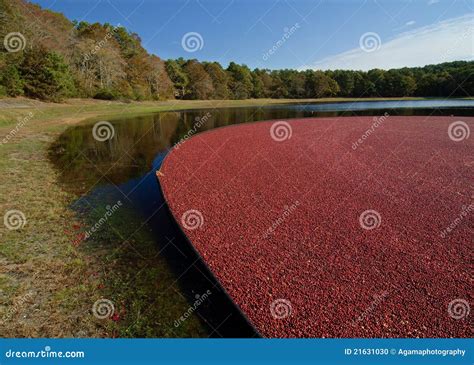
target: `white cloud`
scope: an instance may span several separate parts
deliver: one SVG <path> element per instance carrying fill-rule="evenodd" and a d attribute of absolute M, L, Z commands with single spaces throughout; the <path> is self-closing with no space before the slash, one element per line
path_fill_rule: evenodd
<path fill-rule="evenodd" d="M 413 20 L 410 21 L 409 21 L 404 25 L 409 26 L 411 26 L 415 24 L 417 22 Z"/>
<path fill-rule="evenodd" d="M 393 39 L 386 41 L 382 40 L 379 48 L 370 52 L 364 51 L 361 47 L 352 49 L 348 51 L 319 60 L 311 64 L 302 66 L 301 69 L 346 69 L 367 70 L 375 68 L 385 69 L 407 67 L 414 67 L 458 60 L 474 60 L 474 14 L 472 13 L 464 16 L 443 21 L 435 24 L 399 34 Z"/>
<path fill-rule="evenodd" d="M 429 0 L 428 2 L 428 6 L 429 4 L 430 6 L 434 4 L 439 3 L 440 0 Z"/>

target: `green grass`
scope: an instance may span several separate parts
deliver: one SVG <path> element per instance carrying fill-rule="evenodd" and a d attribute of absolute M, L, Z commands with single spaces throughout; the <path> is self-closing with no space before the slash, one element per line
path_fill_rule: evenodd
<path fill-rule="evenodd" d="M 79 313 L 87 311 L 87 304 L 83 302 L 76 306 L 74 312 L 62 310 L 55 293 L 62 288 L 75 286 L 84 281 L 81 268 L 75 267 L 68 267 L 67 263 L 84 260 L 73 248 L 64 232 L 67 226 L 75 219 L 73 213 L 67 209 L 67 204 L 73 198 L 62 191 L 56 183 L 55 174 L 46 157 L 46 150 L 51 139 L 38 132 L 29 132 L 22 137 L 1 146 L 0 160 L 2 193 L 0 198 L 1 216 L 11 209 L 17 209 L 25 214 L 27 224 L 20 230 L 9 230 L 2 224 L 0 231 L 0 258 L 3 270 L 0 275 L 0 291 L 10 291 L 0 302 L 0 317 L 3 336 L 48 336 L 75 335 L 76 328 L 84 328 L 87 333 L 96 335 L 94 327 L 89 324 L 86 317 L 83 317 L 84 323 L 75 327 L 68 318 L 80 317 Z M 74 302 L 80 298 L 70 296 L 69 301 Z"/>
<path fill-rule="evenodd" d="M 34 115 L 33 119 L 36 124 L 41 121 L 45 121 L 54 120 L 59 121 L 60 118 L 64 118 L 73 119 L 72 123 L 79 119 L 83 120 L 89 117 L 98 117 L 129 116 L 146 113 L 170 110 L 177 110 L 216 107 L 239 107 L 261 105 L 271 105 L 293 103 L 315 103 L 338 102 L 365 101 L 404 100 L 422 100 L 427 98 L 411 97 L 404 98 L 332 98 L 310 99 L 260 99 L 238 100 L 181 100 L 171 101 L 123 103 L 114 101 L 109 102 L 90 100 L 72 99 L 63 104 L 43 103 L 38 102 L 34 103 L 27 99 L 14 99 L 3 107 L 0 116 L 0 127 L 17 124 L 19 118 L 23 118 L 31 111 Z M 60 128 L 68 125 L 63 123 L 54 123 L 54 125 Z M 24 104 L 29 107 L 23 108 L 18 108 L 14 106 L 19 104 Z"/>
<path fill-rule="evenodd" d="M 77 228 L 93 224 L 104 212 L 93 211 L 84 216 L 78 216 L 68 207 L 77 197 L 63 190 L 58 183 L 58 174 L 48 159 L 48 151 L 53 141 L 68 127 L 89 119 L 121 117 L 160 111 L 196 108 L 252 106 L 294 102 L 324 102 L 351 101 L 355 99 L 331 99 L 305 100 L 190 101 L 125 103 L 82 100 L 71 100 L 63 104 L 38 103 L 25 99 L 1 99 L 0 126 L 0 183 L 2 190 L 0 197 L 0 219 L 8 210 L 19 209 L 26 215 L 26 225 L 19 230 L 9 230 L 0 224 L 0 321 L 1 335 L 15 337 L 69 337 L 76 336 L 117 337 L 206 336 L 207 329 L 194 315 L 177 329 L 173 327 L 173 321 L 183 314 L 189 306 L 175 285 L 175 278 L 159 253 L 153 238 L 145 228 L 138 229 L 140 222 L 124 208 L 111 217 L 111 221 L 89 240 L 77 246 L 73 244 L 78 233 Z M 99 320 L 91 314 L 93 302 L 101 298 L 107 298 L 113 302 L 118 315 L 115 320 Z M 33 114 L 5 145 L 2 141 L 29 112 Z M 372 97 L 358 100 L 374 100 Z M 124 246 L 124 236 L 128 242 Z"/>
<path fill-rule="evenodd" d="M 165 261 L 160 255 L 155 241 L 146 226 L 142 226 L 142 222 L 129 210 L 122 206 L 113 213 L 104 225 L 87 240 L 79 244 L 79 250 L 88 255 L 101 259 L 100 271 L 91 272 L 91 276 L 95 278 L 96 289 L 93 293 L 93 299 L 97 300 L 105 297 L 113 302 L 118 316 L 117 321 L 108 321 L 96 320 L 96 324 L 103 327 L 104 331 L 109 335 L 121 337 L 201 337 L 206 336 L 207 332 L 196 316 L 189 318 L 182 327 L 174 328 L 174 321 L 186 311 L 189 305 L 181 294 L 175 277 Z M 91 227 L 105 215 L 105 208 L 97 208 L 88 213 L 83 219 L 86 226 Z"/>
<path fill-rule="evenodd" d="M 194 316 L 176 330 L 172 324 L 189 306 L 176 285 L 175 278 L 163 258 L 158 255 L 158 247 L 146 229 L 136 229 L 140 223 L 124 209 L 115 213 L 109 222 L 88 240 L 76 246 L 77 227 L 90 225 L 104 212 L 92 211 L 85 217 L 78 216 L 68 207 L 77 197 L 62 190 L 58 183 L 58 173 L 48 161 L 48 150 L 52 142 L 69 125 L 100 114 L 124 114 L 122 106 L 93 104 L 77 117 L 70 117 L 77 110 L 77 106 L 57 105 L 45 105 L 31 109 L 7 109 L 0 114 L 5 122 L 0 129 L 0 136 L 8 135 L 17 118 L 32 111 L 35 116 L 19 130 L 8 143 L 0 145 L 0 160 L 2 193 L 0 197 L 1 218 L 9 210 L 20 210 L 26 217 L 26 225 L 18 230 L 9 230 L 2 224 L 0 228 L 0 260 L 2 267 L 0 274 L 0 324 L 2 336 L 21 337 L 61 337 L 82 336 L 105 337 L 144 337 L 207 336 L 206 327 Z M 99 298 L 107 298 L 113 302 L 118 316 L 115 320 L 96 318 L 92 313 L 92 306 Z M 144 112 L 153 109 L 148 105 L 130 107 L 131 112 Z M 129 244 L 123 245 L 123 237 L 129 237 Z"/>

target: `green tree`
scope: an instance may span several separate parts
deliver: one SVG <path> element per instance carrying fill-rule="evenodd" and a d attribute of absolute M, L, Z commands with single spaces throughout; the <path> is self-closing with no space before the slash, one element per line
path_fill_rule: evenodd
<path fill-rule="evenodd" d="M 16 65 L 15 64 L 11 64 L 5 68 L 2 73 L 1 84 L 5 87 L 6 94 L 13 97 L 23 95 L 24 82 Z"/>
<path fill-rule="evenodd" d="M 340 96 L 347 97 L 353 96 L 355 86 L 354 73 L 353 71 L 339 70 L 335 70 L 331 76 L 338 84 L 340 88 Z"/>
<path fill-rule="evenodd" d="M 205 70 L 211 78 L 214 90 L 214 91 L 211 97 L 214 99 L 229 99 L 230 97 L 229 80 L 229 76 L 218 62 L 205 62 L 204 65 Z"/>
<path fill-rule="evenodd" d="M 290 77 L 288 81 L 289 95 L 292 98 L 304 98 L 306 92 L 305 87 L 306 81 L 306 77 L 305 73 L 301 72 L 294 71 L 292 70 Z"/>
<path fill-rule="evenodd" d="M 191 99 L 208 99 L 214 94 L 214 89 L 212 81 L 210 77 L 204 68 L 203 65 L 196 60 L 190 60 L 184 65 L 184 70 L 189 80 L 188 92 L 186 96 Z"/>
<path fill-rule="evenodd" d="M 354 73 L 354 86 L 352 91 L 351 96 L 356 97 L 367 97 L 374 96 L 376 91 L 375 90 L 375 86 L 369 78 L 367 73 L 358 71 Z M 339 85 L 342 91 L 342 87 Z"/>
<path fill-rule="evenodd" d="M 271 73 L 272 78 L 271 97 L 274 98 L 288 98 L 289 96 L 288 84 L 287 83 L 282 77 L 281 73 L 277 71 L 275 71 Z"/>
<path fill-rule="evenodd" d="M 381 91 L 383 96 L 395 97 L 400 96 L 411 96 L 416 89 L 416 82 L 410 74 L 405 71 L 393 69 L 386 72 L 384 76 L 384 83 L 383 88 Z"/>
<path fill-rule="evenodd" d="M 263 81 L 259 74 L 255 72 L 252 72 L 252 83 L 253 87 L 251 97 L 254 98 L 264 98 L 265 96 L 265 86 Z"/>
<path fill-rule="evenodd" d="M 160 99 L 161 100 L 172 99 L 174 96 L 173 85 L 166 72 L 164 62 L 156 56 L 152 56 L 147 60 L 149 60 L 151 71 L 148 75 L 145 75 L 146 79 L 148 83 L 152 98 L 156 100 Z"/>
<path fill-rule="evenodd" d="M 340 91 L 337 82 L 331 78 L 321 71 L 315 71 L 310 73 L 307 78 L 306 89 L 310 97 L 314 97 L 318 98 L 334 96 Z"/>
<path fill-rule="evenodd" d="M 74 87 L 72 78 L 69 69 L 62 56 L 54 52 L 49 52 L 42 47 L 38 47 L 25 52 L 25 56 L 22 64 L 20 70 L 21 75 L 24 80 L 24 90 L 26 95 L 35 98 L 53 101 L 59 101 L 68 96 L 72 95 Z"/>
<path fill-rule="evenodd" d="M 437 96 L 440 94 L 438 86 L 438 79 L 436 75 L 428 73 L 424 73 L 419 76 L 417 86 L 416 95 L 421 96 Z"/>
<path fill-rule="evenodd" d="M 183 98 L 186 94 L 186 90 L 189 83 L 188 77 L 179 64 L 176 60 L 167 60 L 165 63 L 165 67 L 169 77 L 174 85 L 175 93 L 176 97 Z"/>
<path fill-rule="evenodd" d="M 368 78 L 370 82 L 374 85 L 374 89 L 375 96 L 386 96 L 385 93 L 385 77 L 386 71 L 379 69 L 373 69 L 368 71 Z"/>
<path fill-rule="evenodd" d="M 230 84 L 231 91 L 235 99 L 245 99 L 249 98 L 252 94 L 253 90 L 253 86 L 251 73 L 249 69 L 246 65 L 239 65 L 231 61 L 227 69 L 231 79 Z"/>
<path fill-rule="evenodd" d="M 265 69 L 255 69 L 252 73 L 252 80 L 253 88 L 252 97 L 257 98 L 268 98 L 272 97 L 272 93 L 274 81 L 272 76 L 269 70 Z"/>

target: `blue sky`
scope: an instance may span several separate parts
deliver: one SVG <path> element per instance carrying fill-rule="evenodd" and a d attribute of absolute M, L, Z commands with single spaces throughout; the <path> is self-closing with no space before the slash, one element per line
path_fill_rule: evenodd
<path fill-rule="evenodd" d="M 196 0 L 36 0 L 41 6 L 64 13 L 70 19 L 105 22 L 122 25 L 139 34 L 146 49 L 164 59 L 180 57 L 219 62 L 225 66 L 231 61 L 246 64 L 251 67 L 278 69 L 284 68 L 355 69 L 385 68 L 422 65 L 460 59 L 473 59 L 474 2 L 467 0 L 365 0 Z M 183 47 L 182 40 L 187 33 L 193 33 L 198 45 L 193 49 L 192 34 L 188 47 Z"/>

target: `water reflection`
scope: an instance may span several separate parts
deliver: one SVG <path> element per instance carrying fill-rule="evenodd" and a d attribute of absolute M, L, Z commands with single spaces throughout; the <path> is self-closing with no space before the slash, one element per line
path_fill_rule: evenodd
<path fill-rule="evenodd" d="M 336 108 L 346 109 L 350 107 L 357 109 L 362 105 L 354 106 L 353 102 L 327 105 L 283 105 L 267 107 L 208 109 L 160 113 L 124 119 L 111 120 L 115 130 L 115 138 L 102 142 L 96 141 L 92 134 L 92 125 L 83 125 L 70 128 L 61 136 L 52 148 L 52 159 L 56 165 L 60 167 L 62 181 L 66 188 L 79 192 L 88 190 L 99 182 L 119 184 L 140 176 L 148 172 L 159 152 L 165 151 L 195 129 L 201 117 L 206 120 L 197 131 L 202 131 L 228 125 L 270 119 L 349 116 L 354 115 L 381 115 L 386 112 L 393 115 L 472 115 L 472 108 L 427 109 L 423 108 L 383 109 L 375 109 L 354 111 L 318 111 L 314 108 Z M 377 106 L 382 103 L 386 104 L 389 102 L 371 102 Z M 474 101 L 466 101 L 467 105 L 474 105 Z M 362 103 L 366 107 L 371 103 Z"/>
<path fill-rule="evenodd" d="M 200 307 L 200 317 L 208 324 L 210 335 L 216 335 L 215 328 L 220 336 L 229 337 L 233 336 L 248 337 L 256 334 L 198 257 L 169 214 L 155 176 L 157 170 L 170 147 L 179 142 L 184 136 L 228 125 L 261 120 L 294 118 L 366 115 L 380 116 L 387 112 L 391 115 L 473 115 L 474 101 L 463 101 L 462 106 L 456 101 L 457 108 L 437 108 L 446 104 L 442 101 L 431 104 L 432 108 L 417 108 L 417 106 L 428 106 L 427 101 L 417 102 L 384 102 L 304 105 L 281 105 L 269 107 L 206 109 L 175 112 L 165 112 L 123 119 L 110 120 L 115 130 L 114 138 L 104 142 L 95 141 L 92 132 L 93 124 L 72 127 L 62 134 L 51 149 L 51 159 L 60 173 L 60 180 L 66 190 L 76 193 L 79 198 L 73 205 L 73 209 L 86 215 L 92 209 L 110 204 L 120 199 L 126 203 L 125 208 L 138 218 L 140 223 L 152 231 L 161 253 L 167 260 L 189 302 L 193 303 L 196 293 L 203 293 L 212 286 L 213 294 L 209 303 Z M 392 109 L 401 106 L 409 106 L 402 109 Z"/>

